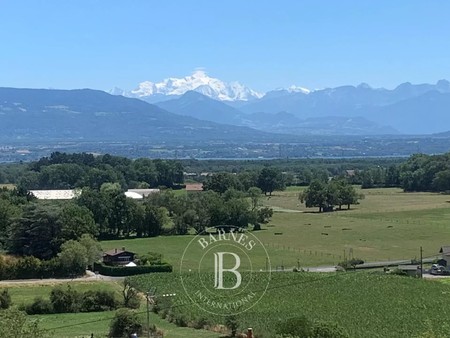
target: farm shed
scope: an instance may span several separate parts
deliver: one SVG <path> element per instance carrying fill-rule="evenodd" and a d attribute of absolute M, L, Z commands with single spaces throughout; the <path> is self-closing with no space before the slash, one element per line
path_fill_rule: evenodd
<path fill-rule="evenodd" d="M 135 193 L 141 195 L 142 197 L 146 197 L 150 195 L 150 194 L 159 193 L 160 191 L 160 189 L 128 189 L 127 192 L 130 193 Z"/>
<path fill-rule="evenodd" d="M 397 269 L 405 273 L 409 276 L 417 277 L 420 276 L 420 270 L 421 270 L 419 265 L 399 265 Z"/>
<path fill-rule="evenodd" d="M 450 246 L 442 246 L 440 249 L 439 253 L 441 254 L 441 258 L 446 261 L 446 264 L 443 266 L 447 266 L 449 264 L 450 260 Z"/>

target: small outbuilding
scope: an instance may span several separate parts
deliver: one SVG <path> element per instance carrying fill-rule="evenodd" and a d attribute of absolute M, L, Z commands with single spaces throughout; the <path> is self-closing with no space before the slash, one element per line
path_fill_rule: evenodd
<path fill-rule="evenodd" d="M 442 246 L 440 249 L 439 253 L 441 254 L 441 259 L 446 261 L 446 265 L 442 264 L 440 265 L 447 266 L 449 264 L 450 260 L 450 246 Z"/>
<path fill-rule="evenodd" d="M 421 270 L 420 265 L 399 265 L 397 269 L 403 272 L 409 276 L 418 277 L 421 275 Z"/>

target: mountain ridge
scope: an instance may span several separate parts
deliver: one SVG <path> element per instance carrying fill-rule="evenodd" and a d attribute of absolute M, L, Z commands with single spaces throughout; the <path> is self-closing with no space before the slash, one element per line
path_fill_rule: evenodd
<path fill-rule="evenodd" d="M 199 140 L 205 139 L 214 140 L 243 140 L 248 141 L 274 138 L 274 136 L 270 134 L 244 127 L 225 125 L 196 119 L 191 117 L 178 115 L 164 110 L 141 100 L 111 95 L 101 91 L 88 89 L 66 90 L 34 89 L 0 88 L 0 138 L 6 139 L 39 140 L 37 139 L 56 140 L 154 140 L 159 142 Z"/>

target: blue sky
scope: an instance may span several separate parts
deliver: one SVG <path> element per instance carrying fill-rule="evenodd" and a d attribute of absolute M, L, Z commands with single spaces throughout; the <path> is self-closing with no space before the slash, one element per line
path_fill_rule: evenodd
<path fill-rule="evenodd" d="M 180 77 L 190 74 L 195 68 L 204 67 L 209 75 L 227 81 L 238 81 L 256 90 L 263 91 L 294 84 L 314 89 L 366 82 L 373 86 L 391 88 L 400 83 L 408 81 L 415 83 L 434 82 L 443 78 L 450 79 L 450 1 L 380 0 L 372 1 L 350 0 L 278 0 L 274 1 L 256 0 L 103 0 L 0 0 L 0 86 L 42 88 L 91 88 L 107 90 L 115 86 L 125 89 L 132 89 L 143 80 L 159 81 L 169 76 Z"/>

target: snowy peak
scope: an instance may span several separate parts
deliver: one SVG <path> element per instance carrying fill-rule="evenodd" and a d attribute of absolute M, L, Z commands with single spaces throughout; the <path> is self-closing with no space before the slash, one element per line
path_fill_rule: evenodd
<path fill-rule="evenodd" d="M 291 93 L 299 93 L 308 94 L 312 91 L 306 88 L 294 85 L 291 85 L 291 86 L 287 88 L 287 91 Z"/>
<path fill-rule="evenodd" d="M 209 77 L 204 70 L 196 70 L 190 75 L 183 78 L 169 78 L 157 83 L 146 81 L 140 83 L 137 88 L 131 91 L 121 91 L 116 88 L 109 92 L 112 94 L 149 100 L 157 96 L 180 96 L 189 91 L 196 91 L 211 98 L 222 101 L 246 101 L 263 97 L 263 94 L 257 92 L 237 82 L 227 83 L 215 78 Z"/>

